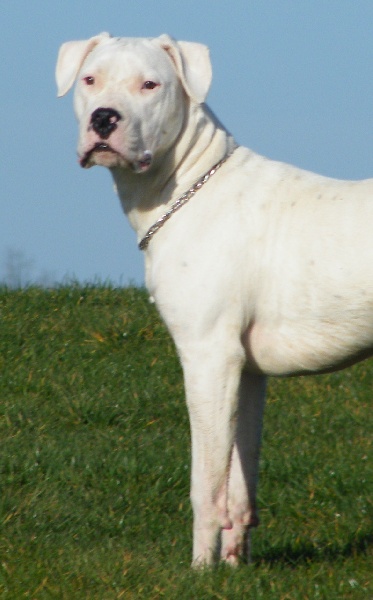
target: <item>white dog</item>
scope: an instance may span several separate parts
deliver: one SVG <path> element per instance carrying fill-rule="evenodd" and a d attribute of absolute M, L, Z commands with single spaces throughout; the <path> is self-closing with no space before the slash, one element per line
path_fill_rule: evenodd
<path fill-rule="evenodd" d="M 354 182 L 333 180 L 264 158 L 237 144 L 204 103 L 212 77 L 207 47 L 197 43 L 177 42 L 165 34 L 155 39 L 112 38 L 104 32 L 88 40 L 68 42 L 61 46 L 56 73 L 59 97 L 66 94 L 76 79 L 75 110 L 80 126 L 78 153 L 82 168 L 100 164 L 110 169 L 124 210 L 134 228 L 146 261 L 146 285 L 173 337 L 182 362 L 191 427 L 192 445 L 192 501 L 194 512 L 194 564 L 211 564 L 220 540 L 221 558 L 232 564 L 249 553 L 249 528 L 257 525 L 256 492 L 259 451 L 266 376 L 325 372 L 344 367 L 373 354 L 373 180 Z"/>

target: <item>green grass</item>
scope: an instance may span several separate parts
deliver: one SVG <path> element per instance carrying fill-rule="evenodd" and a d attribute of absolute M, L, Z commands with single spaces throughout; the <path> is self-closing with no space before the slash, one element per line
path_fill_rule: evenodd
<path fill-rule="evenodd" d="M 0 489 L 0 599 L 13 599 L 179 599 L 253 600 L 373 599 L 373 535 L 372 398 L 373 362 L 367 362 L 331 376 L 271 381 L 265 423 L 259 495 L 262 526 L 254 533 L 252 565 L 232 570 L 225 566 L 201 572 L 191 571 L 191 511 L 189 503 L 190 458 L 188 420 L 184 401 L 181 372 L 172 342 L 143 290 L 72 286 L 51 290 L 0 291 Z"/>

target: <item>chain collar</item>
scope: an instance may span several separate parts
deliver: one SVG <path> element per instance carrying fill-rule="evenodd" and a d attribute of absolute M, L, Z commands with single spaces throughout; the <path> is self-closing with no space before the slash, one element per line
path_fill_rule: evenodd
<path fill-rule="evenodd" d="M 203 185 L 208 181 L 233 153 L 238 146 L 234 146 L 232 150 L 227 154 L 217 163 L 203 176 L 186 192 L 172 204 L 170 208 L 150 227 L 145 235 L 138 244 L 139 249 L 143 250 L 147 249 L 149 243 L 154 235 L 165 223 L 172 215 L 188 202 Z"/>

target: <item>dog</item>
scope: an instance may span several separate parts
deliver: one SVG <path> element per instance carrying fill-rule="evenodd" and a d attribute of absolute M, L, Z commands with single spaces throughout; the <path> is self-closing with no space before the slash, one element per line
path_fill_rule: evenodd
<path fill-rule="evenodd" d="M 191 498 L 193 509 L 193 565 L 211 565 L 218 551 L 222 560 L 233 565 L 250 556 L 250 528 L 258 524 L 256 494 L 261 433 L 267 375 L 280 376 L 323 373 L 339 369 L 373 355 L 373 180 L 341 181 L 321 176 L 265 158 L 239 145 L 204 103 L 213 77 L 208 48 L 200 43 L 177 41 L 165 34 L 157 38 L 115 38 L 104 32 L 87 40 L 66 42 L 60 48 L 56 70 L 58 96 L 64 96 L 76 81 L 74 104 L 79 127 L 78 157 L 82 168 L 101 165 L 110 169 L 123 209 L 134 229 L 145 258 L 146 284 L 173 338 L 182 364 L 191 430 L 192 457 Z"/>

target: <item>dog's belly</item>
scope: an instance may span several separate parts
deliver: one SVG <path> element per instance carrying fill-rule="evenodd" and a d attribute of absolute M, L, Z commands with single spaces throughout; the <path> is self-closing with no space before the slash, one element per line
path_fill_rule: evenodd
<path fill-rule="evenodd" d="M 343 368 L 373 355 L 373 315 L 369 321 L 330 323 L 284 323 L 277 325 L 267 326 L 256 322 L 246 329 L 242 337 L 242 342 L 246 353 L 248 368 L 260 372 L 270 375 L 286 375 L 309 374 L 328 372 Z"/>

